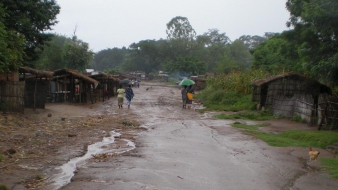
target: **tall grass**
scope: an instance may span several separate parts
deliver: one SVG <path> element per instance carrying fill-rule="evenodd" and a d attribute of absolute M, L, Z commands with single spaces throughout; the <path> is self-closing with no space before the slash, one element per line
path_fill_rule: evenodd
<path fill-rule="evenodd" d="M 202 111 L 209 110 L 236 111 L 245 110 L 252 110 L 256 108 L 256 103 L 251 102 L 252 92 L 252 82 L 258 79 L 267 77 L 269 74 L 261 70 L 256 70 L 252 71 L 233 71 L 228 74 L 221 74 L 215 77 L 211 77 L 207 79 L 206 88 L 198 94 L 197 93 L 196 98 L 201 100 L 201 101 L 207 108 Z"/>
<path fill-rule="evenodd" d="M 269 73 L 262 70 L 254 70 L 250 71 L 233 71 L 228 74 L 221 74 L 215 77 L 212 77 L 208 78 L 207 82 L 207 86 L 210 87 L 214 89 L 222 89 L 228 91 L 235 92 L 239 94 L 245 95 L 253 93 L 252 92 L 252 82 L 258 79 L 265 78 L 270 75 Z"/>
<path fill-rule="evenodd" d="M 205 110 L 213 110 L 230 111 L 251 110 L 255 109 L 256 105 L 256 103 L 251 102 L 251 95 L 244 95 L 231 91 L 227 91 L 223 89 L 214 89 L 210 87 L 195 95 L 196 98 L 201 100 L 203 104 L 206 108 Z"/>

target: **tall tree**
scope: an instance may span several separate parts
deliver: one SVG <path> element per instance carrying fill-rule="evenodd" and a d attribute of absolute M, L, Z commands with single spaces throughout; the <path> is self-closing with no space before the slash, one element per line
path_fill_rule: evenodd
<path fill-rule="evenodd" d="M 63 51 L 62 57 L 65 64 L 66 64 L 66 68 L 69 68 L 81 71 L 83 72 L 88 66 L 94 54 L 90 49 L 89 51 L 89 44 L 80 40 L 77 39 L 74 35 L 73 38 L 71 42 L 65 44 Z"/>
<path fill-rule="evenodd" d="M 202 36 L 198 36 L 197 39 L 197 43 L 200 48 L 204 48 L 204 52 L 203 53 L 201 52 L 196 55 L 201 59 L 199 60 L 201 60 L 206 63 L 206 70 L 210 72 L 214 72 L 217 66 L 217 62 L 218 62 L 222 59 L 226 46 L 230 45 L 231 44 L 231 40 L 226 35 L 226 33 L 219 33 L 219 29 L 209 29 L 207 33 L 206 31 Z"/>
<path fill-rule="evenodd" d="M 167 37 L 169 40 L 178 39 L 184 39 L 190 41 L 194 40 L 196 37 L 196 33 L 195 31 L 186 17 L 178 16 L 176 17 L 174 17 L 168 24 L 167 22 L 167 27 L 166 34 L 167 32 Z"/>
<path fill-rule="evenodd" d="M 338 83 L 338 55 L 337 51 L 338 47 L 338 0 L 287 0 L 286 6 L 289 11 L 291 16 L 287 25 L 289 26 L 293 26 L 295 31 L 300 35 L 302 40 L 300 43 L 300 55 L 304 65 L 311 69 L 311 74 L 316 77 L 318 77 L 328 82 L 332 80 Z"/>
<path fill-rule="evenodd" d="M 248 49 L 252 49 L 259 45 L 261 43 L 265 42 L 267 39 L 264 37 L 256 35 L 254 36 L 247 35 L 243 35 L 241 36 L 240 36 L 239 40 L 240 40 L 246 45 Z"/>
<path fill-rule="evenodd" d="M 119 68 L 124 61 L 125 55 L 131 50 L 127 50 L 125 47 L 121 48 L 122 49 L 114 47 L 116 48 L 102 50 L 95 54 L 94 58 L 94 62 L 93 67 L 94 65 L 95 70 L 102 71 L 106 69 L 118 69 L 119 71 Z"/>
<path fill-rule="evenodd" d="M 55 25 L 57 23 L 56 19 L 56 15 L 59 13 L 60 9 L 55 0 L 24 0 L 26 1 L 18 0 L 2 0 L 1 2 L 5 8 L 5 13 L 9 16 L 5 18 L 3 23 L 8 30 L 15 31 L 19 34 L 24 36 L 25 41 L 24 45 L 25 49 L 25 55 L 24 59 L 25 63 L 34 60 L 38 58 L 39 51 L 35 51 L 43 49 L 43 44 L 51 38 L 51 35 L 43 32 L 51 30 L 51 26 Z"/>
<path fill-rule="evenodd" d="M 302 48 L 298 45 L 301 38 L 297 32 L 291 30 L 289 31 L 285 31 L 281 34 L 276 35 L 265 42 L 260 44 L 252 50 L 254 59 L 252 66 L 253 70 L 258 68 L 266 70 L 272 73 L 277 73 L 289 71 L 297 72 L 306 73 L 306 70 L 303 65 L 300 59 L 300 53 Z"/>
<path fill-rule="evenodd" d="M 5 9 L 3 7 L 1 3 L 0 4 L 0 73 L 7 73 L 13 71 L 15 71 L 22 63 L 22 58 L 24 54 L 24 46 L 23 48 L 24 37 L 16 32 L 12 30 L 8 30 L 8 28 L 3 24 L 5 19 L 6 19 Z"/>
<path fill-rule="evenodd" d="M 221 72 L 228 73 L 232 70 L 242 70 L 249 69 L 250 66 L 252 62 L 253 58 L 248 49 L 241 40 L 235 40 L 233 43 L 225 48 L 224 56 L 222 60 L 218 62 L 217 72 Z"/>
<path fill-rule="evenodd" d="M 64 50 L 65 44 L 70 43 L 71 43 L 71 39 L 67 37 L 62 35 L 54 34 L 50 42 L 45 43 L 44 46 L 43 50 L 40 55 L 38 60 L 34 61 L 33 64 L 35 68 L 43 70 L 54 70 L 62 68 L 66 68 L 65 62 L 64 61 L 62 57 L 62 54 Z"/>
<path fill-rule="evenodd" d="M 207 37 L 208 41 L 207 40 L 206 46 L 210 46 L 215 44 L 219 44 L 226 45 L 230 44 L 231 42 L 230 38 L 227 35 L 226 37 L 226 33 L 219 33 L 219 30 L 214 28 L 215 29 L 209 29 L 208 32 L 204 33 L 203 36 Z"/>
<path fill-rule="evenodd" d="M 166 63 L 164 68 L 171 74 L 179 74 L 182 76 L 187 76 L 204 74 L 205 72 L 205 64 L 197 59 L 193 57 L 189 56 L 184 56 L 186 57 L 179 57 L 174 61 L 169 61 Z"/>
<path fill-rule="evenodd" d="M 159 68 L 161 63 L 159 57 L 159 53 L 156 41 L 152 40 L 143 40 L 138 43 L 134 43 L 130 45 L 131 50 L 128 56 L 128 58 L 124 63 L 122 68 L 126 71 L 143 71 L 148 74 L 152 72 L 157 72 Z"/>

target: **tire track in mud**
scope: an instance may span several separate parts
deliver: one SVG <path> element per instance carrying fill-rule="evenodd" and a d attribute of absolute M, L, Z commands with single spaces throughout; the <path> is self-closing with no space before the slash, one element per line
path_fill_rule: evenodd
<path fill-rule="evenodd" d="M 260 154 L 267 159 L 265 160 L 270 167 L 274 170 L 275 170 L 277 174 L 285 179 L 289 179 L 287 182 L 281 189 L 286 190 L 292 189 L 293 188 L 296 181 L 300 178 L 308 173 L 310 171 L 300 171 L 295 174 L 292 176 L 288 175 L 287 171 L 291 168 L 282 169 L 271 160 L 271 156 L 264 152 L 265 151 L 260 151 Z M 230 158 L 232 162 L 239 164 L 241 163 L 239 160 L 235 159 L 235 156 L 240 154 L 245 156 L 246 152 L 245 151 L 240 149 L 232 149 L 232 153 L 226 155 Z M 225 142 L 222 141 L 225 139 L 220 140 L 219 137 L 220 136 L 217 131 L 217 130 L 212 129 L 212 127 L 210 127 L 211 129 L 210 133 L 216 144 L 217 144 L 222 147 L 227 148 L 224 144 Z M 301 157 L 297 157 L 300 163 L 302 163 L 302 164 L 304 168 L 308 168 L 309 167 L 307 164 L 307 160 Z M 289 154 L 293 157 L 295 155 Z M 230 151 L 230 149 L 227 150 Z"/>

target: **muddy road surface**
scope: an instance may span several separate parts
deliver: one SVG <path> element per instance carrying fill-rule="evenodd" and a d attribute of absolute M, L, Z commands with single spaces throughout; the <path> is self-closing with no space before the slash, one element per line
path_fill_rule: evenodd
<path fill-rule="evenodd" d="M 116 99 L 111 99 L 105 105 L 104 110 L 110 114 L 118 114 L 129 115 L 142 124 L 143 131 L 137 131 L 132 142 L 123 141 L 117 145 L 115 139 L 123 139 L 124 134 L 116 132 L 111 145 L 102 145 L 103 150 L 115 154 L 104 160 L 83 159 L 76 163 L 75 170 L 71 179 L 62 185 L 56 184 L 47 186 L 46 189 L 53 189 L 72 190 L 76 189 L 91 190 L 188 190 L 217 190 L 232 189 L 265 190 L 297 189 L 316 190 L 321 189 L 332 190 L 338 188 L 338 180 L 332 178 L 325 171 L 321 171 L 319 162 L 312 161 L 308 162 L 308 153 L 306 148 L 292 147 L 270 147 L 266 143 L 244 134 L 229 125 L 235 121 L 229 120 L 218 120 L 211 117 L 212 113 L 199 114 L 196 110 L 202 107 L 195 103 L 191 109 L 182 109 L 180 98 L 180 89 L 174 86 L 170 87 L 155 83 L 143 82 L 139 88 L 134 88 L 135 97 L 132 101 L 131 109 L 124 108 L 118 109 Z M 264 129 L 279 132 L 288 129 L 296 129 L 313 130 L 303 124 L 296 123 L 286 120 L 268 121 L 272 126 Z M 332 157 L 333 155 L 321 149 L 321 157 Z M 50 179 L 56 179 L 57 175 Z"/>

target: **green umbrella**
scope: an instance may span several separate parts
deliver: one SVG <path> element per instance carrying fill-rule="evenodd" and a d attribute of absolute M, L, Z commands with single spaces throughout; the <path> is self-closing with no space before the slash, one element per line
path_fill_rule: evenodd
<path fill-rule="evenodd" d="M 183 79 L 179 84 L 179 85 L 184 86 L 194 85 L 196 83 L 192 80 L 188 79 Z"/>

